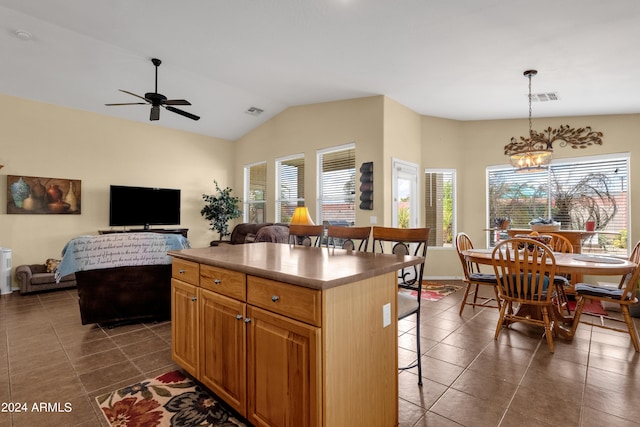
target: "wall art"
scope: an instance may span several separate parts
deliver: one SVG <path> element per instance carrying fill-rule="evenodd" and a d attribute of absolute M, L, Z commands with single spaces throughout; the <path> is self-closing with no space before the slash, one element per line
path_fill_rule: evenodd
<path fill-rule="evenodd" d="M 81 180 L 7 175 L 7 214 L 81 214 Z"/>

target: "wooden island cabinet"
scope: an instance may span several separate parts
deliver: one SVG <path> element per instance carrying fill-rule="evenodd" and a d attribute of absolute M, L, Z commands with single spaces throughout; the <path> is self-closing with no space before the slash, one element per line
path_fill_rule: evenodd
<path fill-rule="evenodd" d="M 365 253 L 325 248 L 311 248 L 273 243 L 254 243 L 172 251 L 172 357 L 179 365 L 256 426 L 344 426 L 348 425 L 395 426 L 398 421 L 397 338 L 397 285 L 396 272 L 399 268 L 420 263 L 422 259 L 415 257 Z"/>

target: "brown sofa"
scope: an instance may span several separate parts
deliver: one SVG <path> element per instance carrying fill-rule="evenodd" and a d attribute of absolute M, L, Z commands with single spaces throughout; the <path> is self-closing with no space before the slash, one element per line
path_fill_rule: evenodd
<path fill-rule="evenodd" d="M 21 294 L 57 289 L 72 288 L 77 286 L 75 274 L 70 274 L 62 277 L 59 283 L 56 283 L 55 277 L 53 272 L 47 272 L 47 266 L 44 264 L 32 264 L 30 265 L 21 265 L 16 268 L 15 272 L 19 285 Z"/>
<path fill-rule="evenodd" d="M 259 242 L 288 243 L 289 235 L 289 229 L 288 224 L 280 223 L 242 223 L 236 225 L 232 231 L 229 241 L 221 241 L 217 240 L 211 242 L 211 246 L 216 246 L 221 243 L 230 244 L 241 244 Z"/>

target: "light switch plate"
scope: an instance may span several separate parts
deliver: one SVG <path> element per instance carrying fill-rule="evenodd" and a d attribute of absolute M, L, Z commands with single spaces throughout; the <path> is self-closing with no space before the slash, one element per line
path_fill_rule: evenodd
<path fill-rule="evenodd" d="M 377 224 L 377 216 L 370 216 L 370 224 Z"/>
<path fill-rule="evenodd" d="M 391 323 L 391 308 L 390 303 L 388 303 L 383 305 L 382 309 L 383 315 L 383 327 L 388 327 Z"/>

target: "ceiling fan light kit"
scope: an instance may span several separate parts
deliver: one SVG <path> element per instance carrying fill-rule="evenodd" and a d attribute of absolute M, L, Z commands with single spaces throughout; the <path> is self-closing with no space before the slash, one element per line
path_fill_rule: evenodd
<path fill-rule="evenodd" d="M 161 63 L 161 60 L 156 58 L 152 58 L 152 62 L 155 67 L 155 92 L 147 92 L 143 97 L 132 92 L 120 89 L 120 91 L 141 99 L 146 102 L 122 103 L 116 103 L 104 104 L 110 106 L 135 105 L 151 105 L 150 117 L 150 121 L 155 121 L 159 120 L 160 114 L 160 107 L 162 107 L 169 111 L 194 120 L 199 120 L 200 117 L 186 111 L 173 107 L 173 105 L 191 105 L 191 103 L 183 99 L 167 99 L 167 97 L 162 94 L 158 93 L 158 68 Z"/>
<path fill-rule="evenodd" d="M 519 140 L 512 136 L 511 142 L 504 147 L 504 154 L 510 156 L 510 162 L 518 172 L 534 172 L 546 169 L 552 160 L 553 148 L 553 143 L 558 140 L 561 147 L 568 145 L 575 149 L 587 147 L 594 144 L 602 145 L 602 132 L 594 131 L 589 127 L 575 129 L 563 124 L 557 130 L 549 127 L 542 132 L 532 131 L 532 107 L 531 78 L 538 74 L 536 70 L 528 70 L 523 73 L 529 80 L 529 134 L 528 138 L 521 136 Z"/>

